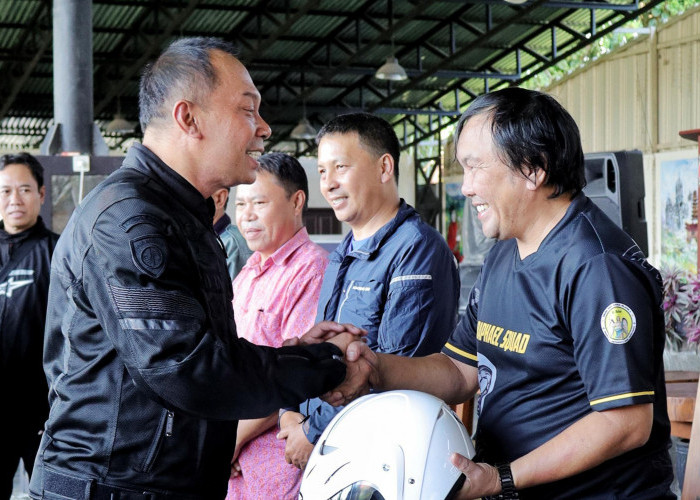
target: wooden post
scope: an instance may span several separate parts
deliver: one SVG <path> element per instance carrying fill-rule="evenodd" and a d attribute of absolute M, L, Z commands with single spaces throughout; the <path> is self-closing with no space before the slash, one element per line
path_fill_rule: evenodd
<path fill-rule="evenodd" d="M 695 421 L 691 431 L 689 447 L 684 479 L 682 493 L 682 500 L 696 500 L 700 498 L 700 385 L 697 392 L 695 402 L 694 419 Z"/>

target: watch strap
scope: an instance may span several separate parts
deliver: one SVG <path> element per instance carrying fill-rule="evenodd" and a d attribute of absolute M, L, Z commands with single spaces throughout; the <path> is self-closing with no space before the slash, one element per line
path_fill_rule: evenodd
<path fill-rule="evenodd" d="M 510 463 L 501 463 L 494 465 L 498 471 L 500 479 L 502 490 L 500 494 L 494 497 L 500 500 L 508 500 L 519 499 L 519 496 L 515 486 L 510 465 Z"/>

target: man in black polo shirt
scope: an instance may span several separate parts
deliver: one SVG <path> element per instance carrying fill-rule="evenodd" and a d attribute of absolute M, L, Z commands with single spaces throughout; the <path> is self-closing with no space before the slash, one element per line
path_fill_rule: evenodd
<path fill-rule="evenodd" d="M 585 184 L 583 154 L 578 129 L 572 117 L 549 95 L 523 89 L 511 88 L 478 97 L 463 115 L 456 130 L 456 155 L 465 172 L 462 190 L 478 214 L 485 236 L 499 240 L 489 253 L 469 298 L 466 314 L 440 353 L 422 358 L 404 358 L 374 353 L 358 342 L 348 348 L 347 359 L 363 358 L 367 361 L 370 386 L 382 390 L 402 388 L 427 391 L 451 403 L 465 402 L 481 389 L 475 462 L 456 455 L 451 460 L 467 477 L 458 499 L 501 495 L 506 498 L 560 499 L 604 498 L 671 499 L 672 466 L 668 452 L 670 425 L 667 417 L 662 354 L 665 341 L 660 274 L 648 263 L 637 245 L 581 192 Z M 328 399 L 335 404 L 345 400 L 342 387 Z M 366 380 L 347 380 L 346 387 L 355 390 Z"/>

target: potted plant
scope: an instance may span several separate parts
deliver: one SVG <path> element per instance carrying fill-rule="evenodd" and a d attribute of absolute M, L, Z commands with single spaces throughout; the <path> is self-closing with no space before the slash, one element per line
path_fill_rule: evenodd
<path fill-rule="evenodd" d="M 700 341 L 700 278 L 698 274 L 676 269 L 667 269 L 662 268 L 661 272 L 663 283 L 663 306 L 665 325 L 666 347 L 663 354 L 665 371 L 700 371 L 700 355 L 699 351 Z M 675 455 L 675 470 L 681 489 L 688 455 L 689 440 L 672 435 L 673 448 Z"/>
<path fill-rule="evenodd" d="M 661 273 L 663 281 L 663 306 L 665 322 L 666 346 L 664 357 L 667 370 L 685 370 L 700 371 L 700 278 L 698 274 L 676 269 L 662 269 Z"/>

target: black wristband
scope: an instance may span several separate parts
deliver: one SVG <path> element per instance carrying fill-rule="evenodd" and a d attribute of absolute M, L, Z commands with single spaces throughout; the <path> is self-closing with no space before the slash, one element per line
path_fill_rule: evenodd
<path fill-rule="evenodd" d="M 508 500 L 519 499 L 519 496 L 515 486 L 510 465 L 510 463 L 502 463 L 494 465 L 498 471 L 502 489 L 501 493 L 496 498 L 503 500 Z"/>

